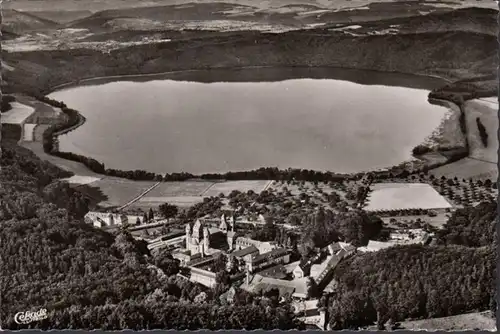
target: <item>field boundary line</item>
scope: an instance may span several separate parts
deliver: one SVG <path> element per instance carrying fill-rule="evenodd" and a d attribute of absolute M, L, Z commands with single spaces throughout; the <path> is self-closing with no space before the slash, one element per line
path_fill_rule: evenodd
<path fill-rule="evenodd" d="M 204 197 L 204 195 L 218 182 L 214 182 L 203 191 L 202 191 L 200 195 L 197 196 L 201 197 Z"/>
<path fill-rule="evenodd" d="M 491 164 L 495 164 L 496 166 L 497 162 L 494 162 L 482 159 L 469 156 L 468 158 L 474 160 L 482 162 Z"/>
<path fill-rule="evenodd" d="M 161 182 L 160 180 L 159 182 L 158 182 L 149 188 L 147 189 L 139 195 L 124 205 L 118 208 L 117 207 L 117 211 L 120 211 L 127 207 L 136 202 L 146 195 L 148 193 L 158 186 Z"/>
<path fill-rule="evenodd" d="M 271 187 L 271 186 L 274 182 L 274 180 L 269 180 L 267 184 L 262 191 L 264 191 Z"/>

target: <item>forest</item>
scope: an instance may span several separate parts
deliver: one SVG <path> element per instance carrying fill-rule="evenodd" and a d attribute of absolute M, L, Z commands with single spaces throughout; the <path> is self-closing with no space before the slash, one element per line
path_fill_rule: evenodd
<path fill-rule="evenodd" d="M 258 327 L 270 329 L 279 327 L 284 329 L 303 328 L 290 311 L 289 307 L 276 305 L 265 298 L 250 300 L 244 295 L 232 305 L 224 305 L 218 297 L 230 287 L 220 286 L 212 291 L 207 291 L 183 278 L 176 276 L 174 260 L 151 255 L 143 244 L 135 241 L 126 231 L 116 237 L 84 223 L 81 218 L 85 211 L 85 200 L 56 179 L 66 177 L 67 173 L 39 160 L 32 153 L 21 148 L 4 145 L 0 174 L 0 225 L 0 258 L 1 262 L 0 291 L 2 298 L 2 328 L 15 330 L 21 328 L 62 329 L 70 328 L 119 330 L 125 328 L 165 328 L 188 329 L 211 328 L 254 329 Z M 42 308 L 48 309 L 48 318 L 42 321 L 22 326 L 15 323 L 12 316 L 21 310 L 35 310 Z"/>
<path fill-rule="evenodd" d="M 99 328 L 111 330 L 125 328 L 165 328 L 188 329 L 208 328 L 247 329 L 263 328 L 300 329 L 304 326 L 293 316 L 287 303 L 281 305 L 266 296 L 251 296 L 241 291 L 233 304 L 229 305 L 220 298 L 230 287 L 220 283 L 215 289 L 207 290 L 177 275 L 179 264 L 166 253 L 150 254 L 144 244 L 134 240 L 126 230 L 115 236 L 85 224 L 82 219 L 87 210 L 86 199 L 58 179 L 70 174 L 40 160 L 29 151 L 19 147 L 2 143 L 3 147 L 0 175 L 0 256 L 2 271 L 0 276 L 3 328 L 14 329 L 22 328 L 13 321 L 13 315 L 20 310 L 48 309 L 49 319 L 27 325 L 33 328 Z M 437 234 L 433 245 L 398 246 L 374 253 L 360 254 L 341 262 L 335 271 L 336 292 L 327 299 L 322 297 L 321 303 L 328 308 L 329 322 L 333 329 L 359 328 L 376 322 L 382 327 L 388 320 L 399 321 L 409 318 L 423 318 L 453 315 L 476 310 L 495 309 L 496 221 L 496 204 L 485 202 L 476 207 L 468 207 L 454 212 L 442 231 Z M 360 246 L 380 234 L 382 225 L 378 218 L 361 211 L 335 213 L 320 210 L 304 219 L 305 231 L 292 242 L 304 256 L 315 247 L 322 247 L 333 240 L 343 240 Z M 221 209 L 221 199 L 214 196 L 187 212 L 184 218 L 189 220 Z M 282 241 L 289 238 L 270 224 L 263 229 L 262 238 Z"/>
<path fill-rule="evenodd" d="M 374 253 L 368 253 L 351 258 L 341 263 L 334 273 L 337 284 L 337 290 L 328 301 L 323 300 L 330 313 L 329 323 L 333 329 L 359 328 L 377 323 L 381 329 L 387 321 L 396 322 L 410 318 L 419 319 L 450 316 L 468 312 L 489 310 L 496 311 L 495 291 L 496 287 L 497 240 L 496 227 L 496 203 L 483 203 L 478 206 L 461 209 L 454 213 L 443 231 L 439 232 L 435 245 L 431 246 L 415 245 L 393 247 Z"/>

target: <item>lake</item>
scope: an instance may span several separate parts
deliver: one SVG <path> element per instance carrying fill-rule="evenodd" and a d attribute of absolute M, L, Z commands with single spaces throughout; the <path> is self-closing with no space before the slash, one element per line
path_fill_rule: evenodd
<path fill-rule="evenodd" d="M 298 168 L 346 173 L 378 169 L 398 164 L 411 158 L 411 149 L 421 143 L 439 126 L 446 112 L 446 108 L 428 103 L 427 96 L 430 89 L 440 86 L 443 82 L 437 79 L 405 75 L 352 70 L 326 69 L 263 69 L 191 71 L 163 75 L 122 78 L 118 81 L 103 79 L 94 80 L 54 92 L 49 97 L 65 102 L 69 107 L 80 111 L 88 120 L 83 126 L 59 138 L 61 151 L 67 151 L 91 157 L 105 164 L 107 168 L 126 170 L 141 169 L 159 173 L 188 172 L 198 174 L 205 173 L 250 170 L 262 167 Z"/>

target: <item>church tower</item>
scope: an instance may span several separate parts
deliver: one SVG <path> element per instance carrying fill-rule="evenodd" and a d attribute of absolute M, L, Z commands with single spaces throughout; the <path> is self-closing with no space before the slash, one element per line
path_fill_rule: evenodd
<path fill-rule="evenodd" d="M 109 213 L 108 218 L 109 222 L 109 226 L 114 226 L 114 218 L 112 213 Z"/>
<path fill-rule="evenodd" d="M 186 233 L 186 241 L 185 239 L 186 245 L 186 249 L 191 251 L 191 226 L 189 222 L 186 225 L 185 231 Z"/>
<path fill-rule="evenodd" d="M 207 252 L 210 247 L 210 233 L 207 227 L 205 226 L 204 225 L 203 232 L 203 247 L 202 256 L 203 254 L 203 253 Z"/>
<path fill-rule="evenodd" d="M 232 232 L 236 232 L 235 231 L 236 220 L 234 214 L 232 217 L 231 215 L 230 222 L 230 228 Z"/>
<path fill-rule="evenodd" d="M 219 228 L 222 232 L 227 233 L 229 229 L 228 223 L 226 218 L 224 214 L 223 214 L 220 219 L 221 222 L 220 223 Z"/>

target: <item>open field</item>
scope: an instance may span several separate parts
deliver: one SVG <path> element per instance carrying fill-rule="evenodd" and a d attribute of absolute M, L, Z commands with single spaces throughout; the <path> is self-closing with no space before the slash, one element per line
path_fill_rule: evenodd
<path fill-rule="evenodd" d="M 139 208 L 145 210 L 150 208 L 157 209 L 159 205 L 167 203 L 181 207 L 189 207 L 201 202 L 203 202 L 203 197 L 199 196 L 176 196 L 154 197 L 150 196 L 150 193 L 148 193 L 147 196 L 143 197 L 136 202 L 131 205 L 130 208 Z"/>
<path fill-rule="evenodd" d="M 498 163 L 498 148 L 499 146 L 497 133 L 499 128 L 498 111 L 498 101 L 484 100 L 477 99 L 465 102 L 466 116 L 468 132 L 468 137 L 470 148 L 470 157 L 476 159 L 494 163 Z M 488 146 L 485 148 L 481 140 L 476 122 L 476 118 L 479 118 L 486 129 L 488 136 Z"/>
<path fill-rule="evenodd" d="M 44 152 L 42 145 L 38 142 L 22 142 L 20 145 L 30 150 L 38 156 L 42 160 L 47 161 L 60 168 L 66 171 L 72 172 L 77 175 L 84 176 L 92 176 L 97 178 L 101 178 L 102 176 L 91 171 L 82 164 L 77 162 L 64 159 L 50 155 Z M 42 125 L 35 128 L 35 137 L 37 131 L 43 132 L 42 128 L 46 125 Z"/>
<path fill-rule="evenodd" d="M 444 106 L 448 109 L 439 127 L 426 139 L 425 144 L 432 148 L 447 149 L 461 147 L 465 147 L 466 143 L 466 139 L 464 134 L 461 129 L 459 120 L 461 112 L 458 106 L 447 101 L 441 100 L 438 102 L 434 102 L 433 104 Z"/>
<path fill-rule="evenodd" d="M 32 0 L 16 0 L 3 5 L 14 9 L 32 11 L 47 11 L 47 2 L 61 11 L 90 11 L 94 12 L 102 10 L 143 6 L 179 5 L 193 3 L 193 0 L 150 0 L 138 2 L 134 0 L 94 0 L 82 2 L 83 1 L 53 0 L 46 1 Z M 243 6 L 254 6 L 259 10 L 263 10 L 282 7 L 300 7 L 310 11 L 321 8 L 332 9 L 351 9 L 365 6 L 371 3 L 385 3 L 390 4 L 398 2 L 394 0 L 338 0 L 334 1 L 328 0 L 256 0 L 210 0 L 209 2 L 216 3 L 220 2 L 227 3 L 231 3 Z M 470 6 L 474 6 L 490 8 L 495 8 L 495 1 L 488 1 L 461 0 L 459 1 L 427 1 L 428 6 L 455 8 Z"/>
<path fill-rule="evenodd" d="M 368 193 L 367 201 L 368 205 L 364 209 L 367 211 L 390 210 L 413 209 L 419 208 L 424 209 L 451 208 L 453 206 L 444 198 L 430 185 L 421 183 L 382 183 L 372 185 L 372 192 Z"/>
<path fill-rule="evenodd" d="M 272 181 L 262 180 L 252 180 L 248 181 L 229 181 L 225 182 L 215 183 L 207 190 L 202 194 L 205 197 L 218 196 L 221 192 L 226 196 L 230 194 L 234 190 L 238 190 L 241 192 L 246 192 L 251 190 L 255 192 L 255 193 L 259 193 L 269 186 Z"/>
<path fill-rule="evenodd" d="M 31 14 L 41 18 L 55 22 L 61 24 L 69 23 L 70 22 L 87 17 L 93 14 L 93 12 L 89 10 L 71 10 L 67 11 L 59 10 L 41 10 L 37 11 L 34 11 L 29 14 Z"/>
<path fill-rule="evenodd" d="M 172 197 L 197 196 L 201 196 L 208 188 L 214 184 L 213 182 L 199 181 L 187 181 L 183 182 L 164 182 L 159 185 L 146 195 L 151 198 Z"/>
<path fill-rule="evenodd" d="M 438 330 L 443 331 L 456 331 L 479 330 L 496 331 L 496 319 L 489 314 L 489 312 L 482 312 L 480 313 L 472 313 L 440 318 L 401 322 L 401 326 L 405 329 L 410 330 L 425 330 L 434 331 Z"/>
<path fill-rule="evenodd" d="M 101 180 L 102 178 L 90 176 L 85 176 L 75 175 L 66 179 L 63 179 L 63 181 L 66 181 L 71 184 L 75 184 L 79 185 L 90 184 L 97 181 Z"/>
<path fill-rule="evenodd" d="M 99 205 L 106 206 L 121 206 L 126 204 L 141 194 L 149 188 L 153 186 L 156 182 L 152 181 L 134 181 L 116 178 L 114 177 L 107 177 L 92 183 L 91 186 L 100 188 L 103 194 L 109 198 Z"/>
<path fill-rule="evenodd" d="M 488 178 L 494 180 L 498 179 L 498 167 L 496 163 L 485 162 L 469 158 L 465 158 L 453 163 L 439 167 L 430 171 L 430 175 L 431 174 L 437 177 L 441 177 L 444 176 L 448 178 L 458 177 L 459 178 L 486 179 Z"/>
<path fill-rule="evenodd" d="M 20 124 L 26 121 L 36 110 L 30 106 L 16 102 L 11 102 L 12 109 L 6 112 L 1 114 L 1 124 Z"/>

